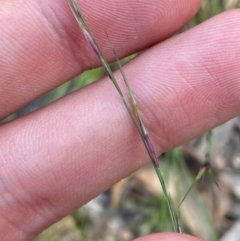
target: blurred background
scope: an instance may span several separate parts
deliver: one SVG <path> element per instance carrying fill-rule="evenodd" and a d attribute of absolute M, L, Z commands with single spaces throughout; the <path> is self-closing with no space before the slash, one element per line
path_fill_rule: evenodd
<path fill-rule="evenodd" d="M 128 241 L 140 236 L 155 232 L 168 231 L 172 230 L 171 222 L 164 197 L 158 180 L 151 165 L 148 165 L 122 181 L 84 206 L 40 234 L 34 241 L 113 241 Z M 205 175 L 191 191 L 179 209 L 179 216 L 183 231 L 197 236 L 209 241 L 219 240 L 224 241 L 240 241 L 240 134 L 240 118 L 236 118 L 212 131 L 212 144 L 210 150 L 210 162 L 212 166 L 210 170 L 213 175 Z M 181 201 L 191 184 L 203 165 L 209 148 L 209 139 L 205 134 L 185 145 L 165 153 L 160 158 L 161 167 L 172 200 L 176 207 Z M 10 117 L 6 121 L 26 114 L 46 105 L 70 92 L 80 89 L 105 75 L 101 67 L 84 73 L 43 96 Z M 189 29 L 211 17 L 226 10 L 240 7 L 240 0 L 203 0 L 201 8 L 194 18 L 182 31 Z M 130 56 L 122 62 L 128 61 L 135 56 Z M 113 63 L 112 68 L 117 67 Z"/>

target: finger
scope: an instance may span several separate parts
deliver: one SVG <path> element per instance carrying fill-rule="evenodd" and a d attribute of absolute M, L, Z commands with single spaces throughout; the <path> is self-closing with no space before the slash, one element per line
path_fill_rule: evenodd
<path fill-rule="evenodd" d="M 18 228 L 26 233 L 42 230 L 44 224 L 50 224 L 88 201 L 137 169 L 147 163 L 148 159 L 146 152 L 117 93 L 109 80 L 105 79 L 66 97 L 43 109 L 28 116 L 19 119 L 0 128 L 1 162 L 0 174 L 4 189 L 0 193 L 3 196 L 10 193 L 15 196 L 8 202 L 1 204 L 1 215 L 6 217 L 14 224 L 19 223 Z M 126 74 L 129 78 L 136 97 L 158 154 L 172 147 L 183 143 L 239 114 L 240 110 L 239 99 L 240 84 L 239 79 L 240 72 L 239 65 L 240 52 L 239 33 L 240 18 L 239 11 L 233 11 L 221 15 L 185 33 L 164 42 L 153 47 L 125 66 Z M 1 224 L 5 233 L 14 226 Z"/>
<path fill-rule="evenodd" d="M 160 241 L 158 240 L 165 241 L 201 241 L 201 240 L 195 237 L 184 234 L 170 233 L 161 233 L 157 234 L 153 234 L 145 237 L 143 237 L 133 240 L 136 241 Z"/>
<path fill-rule="evenodd" d="M 64 82 L 86 69 L 99 65 L 98 61 L 86 42 L 65 0 L 54 1 L 42 0 L 33 0 L 22 3 L 20 0 L 12 0 L 8 1 L 1 1 L 0 6 L 0 27 L 1 31 L 0 40 L 0 120 L 31 101 Z M 187 1 L 183 0 L 177 1 L 172 0 L 152 1 L 150 5 L 146 0 L 135 1 L 137 0 L 125 1 L 120 0 L 108 1 L 83 1 L 78 1 L 83 10 L 96 37 L 108 59 L 113 61 L 113 55 L 104 31 L 107 31 L 120 57 L 122 57 L 150 46 L 159 41 L 168 37 L 185 25 L 194 15 L 201 1 L 197 0 Z"/>

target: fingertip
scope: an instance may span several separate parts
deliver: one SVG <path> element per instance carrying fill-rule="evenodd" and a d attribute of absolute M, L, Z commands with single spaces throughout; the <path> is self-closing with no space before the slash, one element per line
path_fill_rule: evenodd
<path fill-rule="evenodd" d="M 134 241 L 167 241 L 204 241 L 200 239 L 186 234 L 172 233 L 155 233 L 157 234 L 152 234 L 147 236 L 136 239 Z"/>

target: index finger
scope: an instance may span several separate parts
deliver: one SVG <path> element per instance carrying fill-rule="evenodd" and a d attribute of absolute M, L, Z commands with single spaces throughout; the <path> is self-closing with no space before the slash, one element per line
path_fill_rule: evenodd
<path fill-rule="evenodd" d="M 71 78 L 86 69 L 95 67 L 99 64 L 81 33 L 65 0 L 54 1 L 42 0 L 30 0 L 23 3 L 19 0 L 10 0 L 0 2 L 0 27 L 1 31 L 0 40 L 0 119 L 5 117 L 50 90 Z M 119 0 L 109 1 L 105 0 L 101 1 L 94 0 L 90 1 L 78 0 L 80 5 L 104 53 L 109 61 L 113 60 L 111 49 L 106 41 L 105 30 L 108 32 L 119 56 L 122 57 L 150 46 L 170 36 L 188 22 L 195 13 L 201 1 L 197 0 L 188 1 L 182 0 L 177 1 L 173 0 L 151 1 L 151 5 L 147 0 L 135 0 L 125 1 Z"/>

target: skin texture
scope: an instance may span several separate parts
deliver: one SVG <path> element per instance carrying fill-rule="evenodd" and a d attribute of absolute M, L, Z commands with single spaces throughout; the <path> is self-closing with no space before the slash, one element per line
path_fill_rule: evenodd
<path fill-rule="evenodd" d="M 180 35 L 169 38 L 192 18 L 200 5 L 200 1 L 171 0 L 153 1 L 151 6 L 144 0 L 137 1 L 133 0 L 97 1 L 78 1 L 94 33 L 109 61 L 114 59 L 103 31 L 107 30 L 119 56 L 122 57 L 134 52 L 148 48 L 145 52 L 124 67 L 142 112 L 143 117 L 152 138 L 158 154 L 170 148 L 184 143 L 202 133 L 240 114 L 240 84 L 239 80 L 240 72 L 239 64 L 240 56 L 240 14 L 238 10 L 224 13 Z M 44 229 L 109 188 L 115 183 L 149 162 L 149 158 L 117 93 L 109 79 L 105 78 L 100 81 L 65 97 L 40 110 L 0 127 L 0 240 L 30 240 Z M 0 5 L 0 118 L 4 118 L 39 96 L 85 70 L 100 65 L 84 39 L 65 1 L 31 0 L 25 2 L 18 0 L 1 0 Z M 142 241 L 164 240 L 193 241 L 198 239 L 188 236 L 172 234 L 156 234 L 137 240 Z"/>
<path fill-rule="evenodd" d="M 201 241 L 200 239 L 187 235 L 183 234 L 167 233 L 163 233 L 161 234 L 154 234 L 147 236 L 149 237 L 144 237 L 133 240 L 135 241 L 167 241 Z"/>

